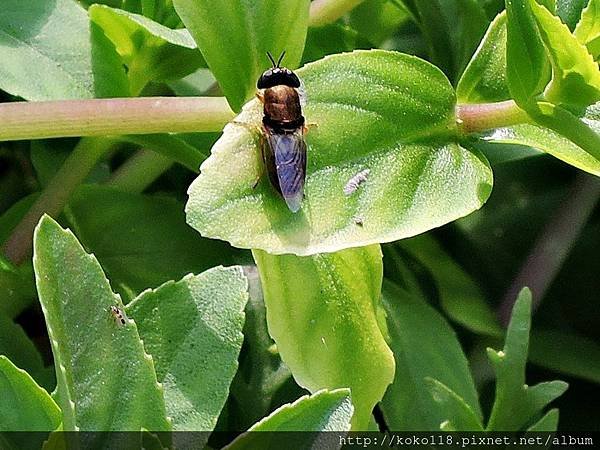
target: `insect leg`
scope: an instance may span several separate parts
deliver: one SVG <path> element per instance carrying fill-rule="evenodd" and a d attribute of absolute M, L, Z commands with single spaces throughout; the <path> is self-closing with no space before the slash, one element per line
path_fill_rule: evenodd
<path fill-rule="evenodd" d="M 266 161 L 265 146 L 268 144 L 262 132 L 259 136 L 259 145 L 261 156 L 261 160 L 259 166 L 259 172 L 255 181 L 251 189 L 256 189 L 260 181 L 263 176 L 265 171 Z"/>

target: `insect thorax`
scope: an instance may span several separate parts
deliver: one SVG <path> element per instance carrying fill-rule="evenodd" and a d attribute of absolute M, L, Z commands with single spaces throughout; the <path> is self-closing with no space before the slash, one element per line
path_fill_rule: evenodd
<path fill-rule="evenodd" d="M 304 119 L 298 91 L 295 88 L 283 85 L 279 85 L 264 90 L 263 98 L 264 100 L 264 108 L 265 124 L 274 127 L 297 128 L 304 125 Z"/>

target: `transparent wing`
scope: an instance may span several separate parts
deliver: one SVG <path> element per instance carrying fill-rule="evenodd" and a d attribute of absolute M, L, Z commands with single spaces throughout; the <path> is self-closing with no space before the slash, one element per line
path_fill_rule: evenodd
<path fill-rule="evenodd" d="M 303 193 L 306 170 L 306 145 L 302 129 L 296 132 L 288 134 L 270 134 L 267 138 L 273 154 L 274 164 L 277 177 L 279 190 L 285 201 L 289 209 L 293 212 L 297 212 L 300 208 L 303 197 Z"/>
<path fill-rule="evenodd" d="M 305 85 L 302 79 L 300 79 L 300 87 L 298 88 L 297 89 L 299 96 L 300 103 L 303 108 L 307 105 L 308 101 L 308 97 L 306 92 Z"/>

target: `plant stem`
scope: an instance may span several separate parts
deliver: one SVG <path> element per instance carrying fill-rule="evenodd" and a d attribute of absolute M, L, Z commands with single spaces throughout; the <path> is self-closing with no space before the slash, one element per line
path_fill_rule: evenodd
<path fill-rule="evenodd" d="M 99 136 L 129 134 L 142 134 L 176 132 L 195 132 L 220 131 L 226 123 L 233 118 L 234 114 L 223 97 L 142 97 L 134 98 L 100 99 L 36 102 L 14 102 L 0 104 L 0 141 L 60 137 L 83 136 Z"/>
<path fill-rule="evenodd" d="M 513 306 L 519 291 L 526 286 L 531 289 L 533 296 L 533 309 L 537 308 L 572 248 L 600 198 L 600 180 L 596 177 L 583 173 L 579 173 L 574 180 L 571 190 L 562 204 L 542 230 L 530 253 L 506 294 L 498 310 L 498 316 L 504 325 L 508 324 Z"/>
<path fill-rule="evenodd" d="M 73 190 L 81 183 L 100 159 L 110 150 L 114 143 L 111 139 L 89 138 L 82 138 L 78 144 L 46 187 L 27 213 L 15 228 L 1 249 L 6 256 L 15 266 L 21 263 L 31 254 L 33 232 L 39 220 L 45 213 L 55 216 L 61 212 Z"/>
<path fill-rule="evenodd" d="M 136 193 L 141 193 L 167 170 L 175 164 L 173 160 L 162 155 L 149 150 L 142 149 L 135 154 L 119 167 L 105 185 L 110 186 L 125 192 Z"/>
<path fill-rule="evenodd" d="M 513 100 L 500 102 L 480 104 L 467 104 L 457 105 L 456 110 L 457 121 L 462 132 L 467 133 L 471 133 L 480 132 L 491 129 L 504 127 L 521 123 L 531 123 L 532 121 L 524 110 L 520 109 Z"/>
<path fill-rule="evenodd" d="M 313 0 L 310 6 L 309 26 L 313 26 L 317 27 L 326 25 L 335 21 L 365 0 Z"/>

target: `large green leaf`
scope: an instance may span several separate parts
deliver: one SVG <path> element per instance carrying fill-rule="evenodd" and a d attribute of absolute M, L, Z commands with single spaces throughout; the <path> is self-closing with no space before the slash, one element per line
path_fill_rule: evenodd
<path fill-rule="evenodd" d="M 118 96 L 127 96 L 129 92 L 126 76 L 114 47 L 98 29 L 90 25 L 86 11 L 73 0 L 40 1 L 36 0 L 3 0 L 0 19 L 0 89 L 31 101 Z"/>
<path fill-rule="evenodd" d="M 333 431 L 341 432 L 349 430 L 353 409 L 348 388 L 329 391 L 323 390 L 309 396 L 304 396 L 293 403 L 284 405 L 251 427 L 248 432 L 241 435 L 225 449 L 230 450 L 277 450 L 283 448 L 296 448 L 301 449 L 318 448 L 337 449 L 342 448 L 338 433 L 316 433 L 320 432 Z M 303 433 L 275 433 L 299 431 Z"/>
<path fill-rule="evenodd" d="M 540 36 L 532 9 L 533 0 L 506 0 L 507 22 L 507 79 L 511 95 L 519 105 L 528 105 L 534 97 L 542 92 L 550 78 L 550 67 L 544 46 Z"/>
<path fill-rule="evenodd" d="M 226 268 L 218 267 L 197 275 L 189 275 L 177 282 L 168 282 L 157 289 L 145 291 L 127 306 L 126 313 L 136 322 L 145 349 L 153 357 L 158 381 L 163 385 L 166 408 L 175 430 L 184 431 L 212 431 L 229 393 L 229 386 L 237 370 L 237 360 L 243 340 L 242 329 L 244 322 L 244 307 L 247 297 L 247 281 L 239 267 Z M 207 434 L 198 436 L 195 444 L 201 449 L 208 439 Z"/>
<path fill-rule="evenodd" d="M 308 257 L 299 257 L 292 255 L 274 256 L 259 250 L 253 251 L 259 270 L 266 304 L 269 331 L 276 343 L 282 359 L 287 364 L 298 384 L 314 392 L 321 389 L 350 388 L 355 411 L 352 423 L 355 430 L 366 430 L 374 406 L 382 397 L 388 385 L 393 379 L 394 368 L 393 357 L 378 326 L 376 309 L 380 294 L 382 274 L 381 250 L 377 245 Z"/>
<path fill-rule="evenodd" d="M 297 72 L 305 82 L 309 100 L 305 113 L 308 122 L 316 124 L 307 135 L 308 163 L 305 196 L 301 210 L 294 214 L 270 185 L 266 176 L 254 187 L 257 180 L 264 172 L 259 149 L 259 136 L 250 129 L 260 124 L 260 102 L 250 102 L 236 120 L 250 125 L 230 124 L 201 167 L 201 174 L 189 189 L 190 199 L 186 208 L 188 222 L 205 236 L 227 240 L 237 247 L 261 249 L 275 254 L 288 253 L 307 255 L 376 243 L 392 241 L 418 234 L 468 214 L 482 205 L 491 192 L 492 176 L 489 166 L 482 156 L 462 148 L 457 142 L 455 118 L 455 97 L 451 86 L 439 70 L 423 60 L 394 52 L 376 50 L 331 56 L 306 66 Z M 353 195 L 346 196 L 343 189 L 350 179 L 365 169 L 370 169 L 369 177 Z"/>
<path fill-rule="evenodd" d="M 470 412 L 470 416 L 481 422 L 481 413 L 475 388 L 466 359 L 454 332 L 441 315 L 415 294 L 404 290 L 390 282 L 385 282 L 383 293 L 383 304 L 386 314 L 391 346 L 396 360 L 396 375 L 381 404 L 386 421 L 391 430 L 397 431 L 420 430 L 439 430 L 442 423 L 450 419 L 456 426 L 465 426 L 470 429 L 477 429 L 466 425 L 466 421 L 455 414 L 449 417 L 450 406 L 441 407 L 438 403 L 442 394 L 439 390 L 432 396 L 425 378 L 433 378 L 453 392 Z"/>
<path fill-rule="evenodd" d="M 119 9 L 101 5 L 93 5 L 88 9 L 91 20 L 101 28 L 106 35 L 114 44 L 124 63 L 128 68 L 127 72 L 133 94 L 138 94 L 149 81 L 167 81 L 181 78 L 191 73 L 203 64 L 203 59 L 187 29 L 173 30 L 143 16 Z"/>
<path fill-rule="evenodd" d="M 487 350 L 496 374 L 496 396 L 487 429 L 491 431 L 518 431 L 530 425 L 534 419 L 538 418 L 547 404 L 564 393 L 568 387 L 567 383 L 561 381 L 543 382 L 531 387 L 525 384 L 525 372 L 529 343 L 529 335 L 531 324 L 531 292 L 525 288 L 519 295 L 515 303 L 507 333 L 503 351 Z"/>
<path fill-rule="evenodd" d="M 71 232 L 63 229 L 48 216 L 44 216 L 37 227 L 34 236 L 34 265 L 40 302 L 44 313 L 54 356 L 57 379 L 57 401 L 62 410 L 62 422 L 64 431 L 87 430 L 116 430 L 139 431 L 143 428 L 154 431 L 168 431 L 170 427 L 166 414 L 162 388 L 157 381 L 152 360 L 145 352 L 134 322 L 126 318 L 124 324 L 114 318 L 110 307 L 123 308 L 120 298 L 113 293 L 95 257 L 88 255 Z M 111 439 L 119 439 L 118 435 L 98 434 L 90 437 L 96 441 L 92 444 L 110 446 Z"/>
<path fill-rule="evenodd" d="M 545 97 L 550 101 L 556 104 L 563 104 L 576 108 L 585 107 L 600 100 L 600 69 L 583 44 L 579 43 L 577 39 L 561 21 L 544 7 L 531 0 L 532 4 L 532 9 L 538 28 L 551 60 L 553 71 L 552 79 L 545 92 Z"/>
<path fill-rule="evenodd" d="M 262 72 L 270 66 L 266 51 L 278 56 L 284 49 L 287 53 L 283 64 L 293 69 L 299 64 L 302 54 L 307 28 L 310 0 L 255 0 L 251 1 L 245 0 L 174 0 L 173 3 L 179 15 L 197 43 L 209 67 L 212 71 L 234 111 L 239 111 L 244 103 L 253 96 L 256 89 L 256 82 Z"/>
<path fill-rule="evenodd" d="M 457 93 L 458 101 L 462 103 L 486 103 L 507 100 L 510 96 L 506 79 L 506 14 L 504 11 L 494 19 L 480 45 L 463 74 L 457 86 Z"/>
<path fill-rule="evenodd" d="M 82 187 L 75 192 L 68 206 L 67 215 L 83 244 L 94 253 L 109 275 L 115 287 L 130 299 L 148 287 L 156 287 L 169 280 L 178 279 L 191 272 L 199 272 L 220 264 L 234 264 L 234 254 L 239 254 L 223 243 L 202 238 L 185 224 L 183 205 L 172 198 L 125 193 L 110 188 L 90 185 Z"/>

